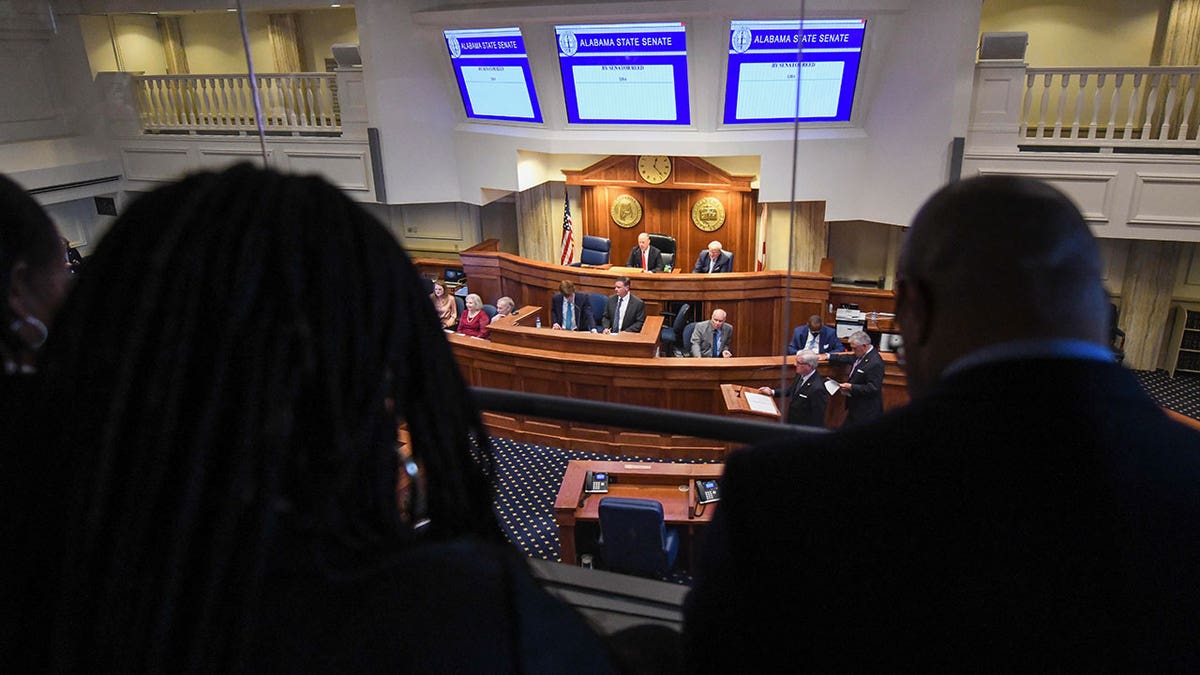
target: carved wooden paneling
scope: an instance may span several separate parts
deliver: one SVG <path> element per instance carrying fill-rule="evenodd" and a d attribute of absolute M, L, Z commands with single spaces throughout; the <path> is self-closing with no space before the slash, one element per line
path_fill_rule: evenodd
<path fill-rule="evenodd" d="M 725 249 L 735 253 L 734 271 L 753 271 L 755 261 L 757 191 L 750 189 L 750 176 L 734 176 L 698 158 L 672 157 L 672 174 L 663 184 L 651 185 L 638 176 L 635 156 L 612 156 L 580 171 L 564 171 L 568 184 L 582 185 L 582 234 L 609 238 L 612 243 L 611 263 L 619 265 L 625 264 L 640 232 L 648 232 L 673 236 L 677 241 L 676 267 L 690 271 L 700 253 L 714 239 L 722 242 Z M 702 231 L 693 224 L 691 214 L 694 204 L 706 196 L 720 200 L 726 215 L 725 223 L 715 232 Z M 640 222 L 632 228 L 621 228 L 611 218 L 611 208 L 614 200 L 623 195 L 631 196 L 641 205 L 643 214 Z"/>

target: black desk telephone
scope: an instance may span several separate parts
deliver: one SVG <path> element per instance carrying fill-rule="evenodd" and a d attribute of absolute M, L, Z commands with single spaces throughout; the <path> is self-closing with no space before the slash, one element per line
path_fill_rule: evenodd
<path fill-rule="evenodd" d="M 585 476 L 584 493 L 608 493 L 609 475 L 605 472 L 588 471 Z"/>
<path fill-rule="evenodd" d="M 718 481 L 714 479 L 695 479 L 695 484 L 698 504 L 705 504 L 720 501 Z"/>

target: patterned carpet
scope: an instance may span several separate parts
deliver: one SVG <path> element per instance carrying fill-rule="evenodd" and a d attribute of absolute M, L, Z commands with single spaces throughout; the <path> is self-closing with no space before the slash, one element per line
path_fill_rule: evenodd
<path fill-rule="evenodd" d="M 1172 379 L 1166 371 L 1158 370 L 1156 371 L 1132 371 L 1148 394 L 1153 399 L 1161 406 L 1195 419 L 1200 419 L 1200 376 L 1180 374 Z"/>
<path fill-rule="evenodd" d="M 653 462 L 662 461 L 633 455 L 614 457 L 599 453 L 567 450 L 517 442 L 501 438 L 493 438 L 496 467 L 495 487 L 496 491 L 495 507 L 507 537 L 530 557 L 553 561 L 561 561 L 557 526 L 554 521 L 553 505 L 569 460 L 587 460 Z M 699 463 L 695 461 L 681 460 L 677 463 Z"/>
<path fill-rule="evenodd" d="M 554 521 L 553 504 L 569 460 L 661 461 L 635 456 L 612 457 L 598 453 L 568 450 L 521 443 L 494 437 L 496 464 L 496 510 L 507 537 L 530 557 L 553 561 L 561 560 L 557 526 Z M 1165 371 L 1133 371 L 1149 395 L 1160 405 L 1200 420 L 1200 377 L 1182 376 L 1171 379 Z M 688 575 L 678 574 L 670 579 L 680 583 L 691 583 Z"/>

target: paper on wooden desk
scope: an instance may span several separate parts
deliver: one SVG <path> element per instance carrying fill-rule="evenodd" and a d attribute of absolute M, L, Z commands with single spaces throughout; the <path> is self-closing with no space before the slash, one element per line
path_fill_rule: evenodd
<path fill-rule="evenodd" d="M 743 389 L 743 393 L 749 406 L 752 411 L 774 414 L 778 414 L 778 410 L 772 398 L 763 394 Z"/>

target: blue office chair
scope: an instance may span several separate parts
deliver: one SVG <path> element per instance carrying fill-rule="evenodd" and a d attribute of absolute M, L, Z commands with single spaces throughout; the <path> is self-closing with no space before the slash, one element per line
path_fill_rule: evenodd
<path fill-rule="evenodd" d="M 582 239 L 582 246 L 580 254 L 580 259 L 577 263 L 572 263 L 572 266 L 579 266 L 583 264 L 592 265 L 602 265 L 610 262 L 611 239 L 587 235 L 584 235 Z"/>
<path fill-rule="evenodd" d="M 617 572 L 652 578 L 663 576 L 671 570 L 677 556 L 680 538 L 675 530 L 665 526 L 663 507 L 660 502 L 654 500 L 614 497 L 605 497 L 599 502 L 600 542 L 601 554 L 609 570 Z"/>
<path fill-rule="evenodd" d="M 605 293 L 589 293 L 588 295 L 591 306 L 592 316 L 596 329 L 599 331 L 603 329 L 602 323 L 608 297 Z"/>
<path fill-rule="evenodd" d="M 691 356 L 691 343 L 694 330 L 697 324 L 696 322 L 690 322 L 684 327 L 682 335 L 682 350 L 685 356 Z"/>
<path fill-rule="evenodd" d="M 660 332 L 660 340 L 665 356 L 674 356 L 677 351 L 682 351 L 683 347 L 681 340 L 684 327 L 687 321 L 690 305 L 684 302 L 674 314 L 670 326 L 664 326 Z M 664 311 L 661 315 L 671 317 L 672 313 Z"/>
<path fill-rule="evenodd" d="M 456 303 L 458 316 L 462 316 L 466 310 L 465 302 L 465 298 L 455 293 L 454 298 Z"/>
<path fill-rule="evenodd" d="M 490 320 L 493 319 L 498 310 L 494 305 L 488 304 L 484 304 L 482 307 L 482 312 L 483 310 Z"/>

